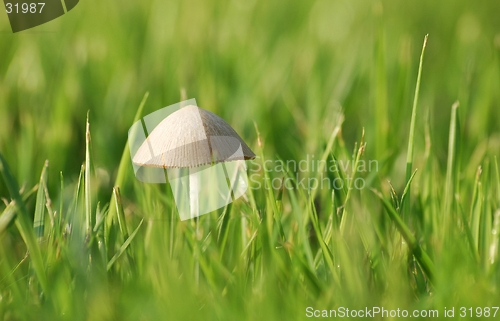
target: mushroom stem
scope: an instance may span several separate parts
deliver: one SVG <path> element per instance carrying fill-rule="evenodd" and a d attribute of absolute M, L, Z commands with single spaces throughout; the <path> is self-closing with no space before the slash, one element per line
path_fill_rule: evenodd
<path fill-rule="evenodd" d="M 199 176 L 197 171 L 192 172 L 190 168 L 189 177 L 189 190 L 190 208 L 191 218 L 199 216 L 199 191 L 200 187 Z"/>

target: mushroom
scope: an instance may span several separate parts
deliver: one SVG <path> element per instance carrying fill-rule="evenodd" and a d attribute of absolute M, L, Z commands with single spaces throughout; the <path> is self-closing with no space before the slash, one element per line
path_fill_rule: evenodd
<path fill-rule="evenodd" d="M 135 153 L 132 160 L 134 164 L 145 167 L 165 169 L 173 190 L 178 210 L 182 220 L 199 216 L 211 210 L 224 206 L 229 203 L 229 199 L 210 205 L 202 204 L 200 209 L 200 193 L 204 190 L 221 194 L 221 181 L 231 191 L 230 195 L 221 195 L 222 199 L 230 196 L 234 201 L 237 188 L 228 186 L 227 180 L 233 184 L 240 182 L 238 175 L 242 163 L 246 160 L 254 159 L 255 155 L 230 125 L 221 118 L 215 114 L 193 105 L 189 105 L 174 112 L 160 122 L 151 132 Z M 189 210 L 182 204 L 185 197 L 189 197 Z M 228 168 L 224 162 L 236 161 L 236 166 Z M 187 194 L 185 185 L 189 185 Z M 177 184 L 172 184 L 173 180 Z"/>

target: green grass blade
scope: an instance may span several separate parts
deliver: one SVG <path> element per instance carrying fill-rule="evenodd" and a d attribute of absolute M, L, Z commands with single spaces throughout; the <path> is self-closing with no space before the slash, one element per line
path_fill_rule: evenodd
<path fill-rule="evenodd" d="M 2 154 L 0 152 L 0 170 L 11 196 L 15 203 L 18 213 L 16 223 L 16 225 L 28 249 L 33 267 L 39 282 L 47 298 L 49 295 L 49 290 L 43 261 L 39 246 L 36 240 L 35 233 L 32 227 L 31 219 L 19 192 L 18 184 L 14 178 L 8 165 Z"/>
<path fill-rule="evenodd" d="M 102 233 L 102 229 L 104 224 L 105 219 L 109 212 L 109 204 L 106 205 L 102 208 L 100 208 L 100 205 L 99 202 L 96 211 L 96 223 L 93 229 L 94 234 L 95 233 L 98 233 L 100 230 Z"/>
<path fill-rule="evenodd" d="M 0 215 L 0 235 L 7 229 L 14 220 L 16 213 L 15 203 L 11 201 L 8 205 Z"/>
<path fill-rule="evenodd" d="M 472 200 L 471 210 L 470 211 L 471 229 L 474 241 L 474 246 L 476 250 L 479 250 L 480 224 L 482 209 L 482 203 L 483 199 L 482 186 L 480 179 L 481 177 L 482 169 L 483 168 L 479 167 L 476 174 L 476 178 Z"/>
<path fill-rule="evenodd" d="M 498 161 L 497 157 L 495 155 L 494 161 L 495 159 L 495 174 L 496 182 L 497 200 L 497 207 L 500 208 L 500 174 L 499 170 Z"/>
<path fill-rule="evenodd" d="M 492 266 L 494 263 L 498 264 L 497 259 L 498 259 L 499 249 L 499 235 L 498 231 L 500 230 L 500 209 L 499 209 L 495 212 L 493 220 L 493 227 L 491 231 L 492 237 L 491 242 L 489 246 L 489 262 Z"/>
<path fill-rule="evenodd" d="M 461 215 L 462 223 L 463 224 L 467 239 L 471 253 L 472 256 L 475 260 L 478 263 L 480 259 L 477 249 L 475 246 L 474 238 L 466 215 L 460 203 L 457 202 L 458 206 L 458 210 Z"/>
<path fill-rule="evenodd" d="M 325 242 L 325 239 L 322 232 L 319 224 L 317 212 L 312 198 L 309 203 L 309 213 L 315 234 L 318 241 L 320 245 L 322 251 L 322 255 L 325 261 L 331 272 L 335 276 L 336 274 L 336 270 L 333 263 L 332 254 L 330 250 Z"/>
<path fill-rule="evenodd" d="M 122 186 L 123 184 L 130 160 L 130 148 L 128 140 L 123 150 L 118 169 L 117 175 L 113 186 Z M 116 209 L 114 206 L 110 206 L 108 214 L 106 220 L 105 237 L 108 237 L 109 233 L 110 233 L 109 228 L 116 214 Z M 146 92 L 137 110 L 133 120 L 132 124 L 140 120 L 144 107 L 149 95 L 149 92 Z M 111 197 L 110 204 L 113 204 L 114 193 Z"/>
<path fill-rule="evenodd" d="M 117 218 L 120 231 L 123 240 L 129 240 L 129 233 L 126 221 L 122 203 L 120 189 L 118 186 L 113 189 L 113 193 L 115 202 L 114 206 L 117 214 Z M 134 269 L 133 262 L 134 262 L 134 258 L 130 250 L 126 252 L 128 260 L 131 265 L 132 269 Z M 112 247 L 115 246 L 112 244 L 107 244 Z"/>
<path fill-rule="evenodd" d="M 408 192 L 409 194 L 411 184 L 418 170 L 415 170 L 411 176 L 410 179 L 408 179 L 399 203 L 399 205 L 404 204 L 405 201 L 407 196 L 409 195 Z"/>
<path fill-rule="evenodd" d="M 26 292 L 22 290 L 21 284 L 15 277 L 15 273 L 22 264 L 28 258 L 28 254 L 16 265 L 12 260 L 10 252 L 6 247 L 0 246 L 0 257 L 2 258 L 0 261 L 0 288 L 4 289 L 4 284 L 9 283 L 9 291 L 13 300 L 17 300 L 19 302 L 25 302 L 26 298 Z M 0 313 L 0 317 L 5 320 L 3 315 Z M 4 302 L 0 302 L 0 306 L 5 304 Z M 11 208 L 15 209 L 14 204 Z"/>
<path fill-rule="evenodd" d="M 435 272 L 435 268 L 433 263 L 428 255 L 420 246 L 417 241 L 415 237 L 394 208 L 391 205 L 383 196 L 380 192 L 372 189 L 373 192 L 379 197 L 391 219 L 395 225 L 398 230 L 406 241 L 413 254 L 422 267 L 425 273 L 426 273 L 430 280 L 434 280 Z"/>
<path fill-rule="evenodd" d="M 55 218 L 54 230 L 56 235 L 56 238 L 59 240 L 61 236 L 61 227 L 64 221 L 63 216 L 64 206 L 64 202 L 63 197 L 60 197 L 59 204 L 59 209 Z M 60 183 L 60 195 L 63 195 L 64 189 L 64 177 L 62 171 L 59 173 Z"/>
<path fill-rule="evenodd" d="M 82 193 L 81 191 L 82 187 L 82 183 L 84 179 L 84 175 L 85 167 L 86 166 L 82 165 L 80 171 L 76 187 L 73 195 L 72 208 L 72 215 L 71 220 L 77 223 L 77 224 L 80 228 L 82 225 L 82 219 L 80 216 L 76 216 L 78 212 L 79 208 L 81 208 L 81 198 Z"/>
<path fill-rule="evenodd" d="M 15 201 L 11 201 L 0 215 L 0 235 L 12 224 L 13 224 L 17 213 L 16 212 Z M 38 191 L 38 185 L 35 185 L 34 188 L 27 192 L 26 192 L 22 195 L 21 195 L 24 202 L 26 202 L 34 193 Z"/>
<path fill-rule="evenodd" d="M 121 195 L 120 188 L 116 186 L 113 190 L 113 194 L 115 203 L 115 208 L 117 215 L 119 227 L 123 238 L 125 241 L 128 237 L 128 229 L 126 223 L 125 216 L 121 199 Z"/>
<path fill-rule="evenodd" d="M 414 146 L 415 134 L 415 129 L 417 116 L 418 100 L 420 88 L 422 70 L 423 68 L 423 62 L 428 36 L 427 34 L 424 38 L 424 40 L 420 57 L 418 72 L 413 103 L 411 120 L 410 125 L 409 138 L 407 154 L 406 165 L 406 183 L 410 180 L 412 174 Z M 409 188 L 408 193 L 407 201 L 402 204 L 403 208 L 403 217 L 407 216 L 410 209 L 410 190 Z"/>
<path fill-rule="evenodd" d="M 266 215 L 266 221 L 268 230 L 268 234 L 270 237 L 273 235 L 272 222 L 273 217 L 279 231 L 283 231 L 281 224 L 281 213 L 278 208 L 276 201 L 276 197 L 274 193 L 274 189 L 271 184 L 270 185 L 271 180 L 269 176 L 268 170 L 266 170 L 266 163 L 264 155 L 264 149 L 261 138 L 260 132 L 256 122 L 254 122 L 254 126 L 257 134 L 259 145 L 260 155 L 259 155 L 264 173 L 264 188 L 266 192 L 268 206 L 273 215 Z M 273 245 L 272 243 L 274 240 L 274 238 L 270 238 L 271 243 L 269 245 L 272 249 Z M 280 235 L 282 243 L 284 240 L 285 242 L 284 235 Z"/>
<path fill-rule="evenodd" d="M 123 185 L 123 183 L 128 166 L 126 165 L 129 163 L 130 155 L 130 147 L 128 141 L 123 151 L 118 169 L 118 173 L 113 186 L 119 186 Z M 133 120 L 132 124 L 140 120 L 144 107 L 149 95 L 149 92 L 146 92 L 137 110 Z"/>
<path fill-rule="evenodd" d="M 217 220 L 217 224 L 216 224 L 218 232 L 217 240 L 220 244 L 221 258 L 223 255 L 226 247 L 226 243 L 228 239 L 229 231 L 230 216 L 232 211 L 232 203 L 228 203 L 224 208 L 223 212 L 219 218 Z"/>
<path fill-rule="evenodd" d="M 137 227 L 132 233 L 125 241 L 118 251 L 111 259 L 108 263 L 107 266 L 107 270 L 109 271 L 118 258 L 125 252 L 130 245 L 133 239 L 134 239 L 143 223 L 144 219 L 142 219 Z"/>
<path fill-rule="evenodd" d="M 300 227 L 298 233 L 298 237 L 301 241 L 302 245 L 302 252 L 306 259 L 309 268 L 312 272 L 314 269 L 314 260 L 310 242 L 306 241 L 308 236 L 308 232 L 307 231 L 309 223 L 309 219 L 310 215 L 304 216 L 299 204 L 299 199 L 305 199 L 306 197 L 302 190 L 298 190 L 290 189 L 288 193 L 290 200 L 293 209 L 297 209 L 293 211 L 296 219 Z M 295 177 L 287 170 L 287 176 L 293 183 L 295 186 L 297 183 Z M 308 209 L 305 210 L 309 211 Z"/>
<path fill-rule="evenodd" d="M 443 227 L 448 227 L 450 222 L 453 205 L 454 196 L 455 192 L 455 174 L 456 152 L 457 118 L 458 117 L 457 112 L 459 105 L 458 101 L 453 104 L 452 109 L 450 124 L 449 135 L 448 154 L 447 165 L 446 178 L 445 189 L 444 212 L 444 218 Z"/>
<path fill-rule="evenodd" d="M 48 172 L 48 161 L 46 161 L 42 170 L 38 187 L 37 195 L 36 200 L 34 222 L 34 229 L 39 243 L 41 243 L 44 236 L 45 222 L 45 215 L 46 197 L 45 190 L 47 180 Z"/>
<path fill-rule="evenodd" d="M 361 141 L 358 148 L 357 152 L 354 157 L 355 161 L 352 172 L 352 175 L 350 185 L 348 189 L 343 207 L 342 215 L 340 225 L 340 231 L 341 235 L 343 235 L 345 228 L 347 220 L 348 213 L 346 209 L 347 208 L 347 204 L 350 198 L 351 192 L 353 190 L 353 186 L 357 172 L 358 166 L 360 159 L 363 154 L 366 147 L 366 145 L 364 142 L 364 129 L 363 129 Z"/>
<path fill-rule="evenodd" d="M 95 219 L 92 214 L 93 213 L 92 209 L 91 188 L 91 175 L 90 154 L 90 150 L 91 138 L 90 133 L 89 114 L 90 112 L 87 113 L 86 130 L 86 137 L 85 170 L 84 183 L 85 205 L 86 227 L 86 232 L 88 237 L 92 230 L 93 225 L 95 221 Z"/>
<path fill-rule="evenodd" d="M 331 156 L 333 160 L 335 165 L 335 169 L 333 172 L 333 179 L 334 181 L 339 180 L 342 182 L 347 182 L 347 173 L 344 172 L 342 166 L 339 165 L 339 161 L 332 153 Z M 342 186 L 338 190 L 337 188 L 338 193 L 336 193 L 337 198 L 338 196 L 339 202 L 339 206 L 344 206 L 346 199 L 348 191 L 347 183 L 346 185 L 345 183 L 340 185 Z"/>
<path fill-rule="evenodd" d="M 340 132 L 341 132 L 343 121 L 344 123 L 344 116 L 340 115 L 337 121 L 337 123 L 332 132 L 329 139 L 326 147 L 323 153 L 319 162 L 318 161 L 319 167 L 315 177 L 317 180 L 319 176 L 325 169 L 325 165 L 329 155 L 331 155 L 334 144 L 336 141 Z M 315 199 L 316 193 L 317 193 L 317 189 L 313 189 L 311 193 L 311 199 Z"/>

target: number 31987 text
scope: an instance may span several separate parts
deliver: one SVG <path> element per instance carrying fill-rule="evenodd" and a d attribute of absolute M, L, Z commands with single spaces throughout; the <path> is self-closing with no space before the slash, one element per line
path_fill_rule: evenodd
<path fill-rule="evenodd" d="M 45 3 L 16 3 L 14 4 L 10 3 L 6 3 L 6 11 L 8 14 L 13 13 L 26 13 L 24 14 L 31 13 L 33 14 L 38 13 L 42 13 L 42 11 L 45 5 Z"/>

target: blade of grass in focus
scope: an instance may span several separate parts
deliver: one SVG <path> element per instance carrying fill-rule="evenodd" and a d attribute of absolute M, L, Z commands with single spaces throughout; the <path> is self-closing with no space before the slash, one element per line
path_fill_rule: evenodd
<path fill-rule="evenodd" d="M 405 181 L 408 182 L 412 174 L 414 146 L 415 136 L 415 131 L 417 116 L 418 106 L 418 102 L 420 87 L 424 56 L 427 43 L 428 35 L 424 36 L 424 40 L 420 57 L 418 72 L 413 103 L 411 119 L 409 133 L 409 137 L 407 154 L 406 165 L 406 177 Z M 401 204 L 403 211 L 403 218 L 407 218 L 409 214 L 410 208 L 410 187 L 408 190 L 408 196 L 403 204 Z"/>
<path fill-rule="evenodd" d="M 498 160 L 497 156 L 494 157 L 495 163 L 495 175 L 496 181 L 497 199 L 497 207 L 500 208 L 500 173 L 499 169 Z"/>
<path fill-rule="evenodd" d="M 451 217 L 453 209 L 453 204 L 455 197 L 455 189 L 456 181 L 455 183 L 456 171 L 456 150 L 457 136 L 458 116 L 457 112 L 459 105 L 458 101 L 453 104 L 452 109 L 451 116 L 449 133 L 448 154 L 445 189 L 444 210 L 443 225 L 442 223 L 444 229 L 448 228 L 452 224 L 452 220 L 455 221 L 457 217 Z M 443 234 L 444 236 L 447 230 L 443 230 Z"/>
<path fill-rule="evenodd" d="M 91 179 L 90 146 L 91 142 L 90 125 L 89 120 L 90 110 L 87 114 L 86 129 L 85 159 L 84 182 L 85 213 L 86 221 L 86 231 L 87 237 L 90 237 L 95 220 L 92 209 L 91 186 Z"/>
<path fill-rule="evenodd" d="M 480 225 L 481 218 L 481 214 L 483 210 L 483 197 L 481 179 L 482 168 L 478 167 L 476 174 L 476 178 L 474 186 L 474 191 L 472 197 L 472 202 L 470 212 L 471 230 L 474 242 L 474 246 L 475 250 L 479 252 Z"/>
<path fill-rule="evenodd" d="M 125 243 L 120 248 L 116 254 L 111 258 L 110 262 L 117 259 L 117 255 L 120 256 L 126 249 L 127 256 L 127 260 L 132 269 L 135 267 L 133 255 L 130 247 L 129 246 L 133 238 L 132 235 L 129 234 L 122 202 L 121 195 L 119 187 L 113 187 L 113 196 L 114 202 L 113 206 L 115 209 L 117 216 L 118 226 L 121 236 Z M 118 239 L 110 238 L 108 242 L 112 241 L 113 242 Z M 113 264 L 108 264 L 108 271 Z M 114 246 L 113 243 L 109 245 Z M 142 226 L 142 220 L 141 223 Z"/>
<path fill-rule="evenodd" d="M 129 167 L 130 155 L 130 148 L 128 140 L 123 150 L 118 169 L 116 178 L 114 182 L 113 186 L 122 186 L 125 178 L 126 177 L 126 173 Z M 149 92 L 146 92 L 143 97 L 137 110 L 132 123 L 133 124 L 140 120 L 143 110 L 149 95 Z M 114 206 L 110 206 L 109 213 L 106 220 L 107 224 L 105 225 L 109 226 L 114 218 L 116 214 L 116 209 Z M 112 195 L 111 198 L 110 203 L 113 204 L 114 200 L 113 201 L 114 195 Z M 107 238 L 109 232 L 107 228 L 105 234 Z"/>
<path fill-rule="evenodd" d="M 34 229 L 38 244 L 40 248 L 46 248 L 47 244 L 44 244 L 45 236 L 45 210 L 47 198 L 46 191 L 46 184 L 48 173 L 48 161 L 45 161 L 39 180 L 36 201 L 35 206 L 35 210 L 33 228 Z M 30 282 L 31 290 L 35 292 L 39 292 L 38 284 Z M 32 274 L 37 273 L 32 270 Z"/>
<path fill-rule="evenodd" d="M 38 187 L 37 195 L 36 200 L 34 222 L 34 229 L 39 243 L 41 243 L 43 239 L 44 235 L 45 225 L 45 212 L 46 200 L 45 189 L 48 173 L 48 161 L 46 161 L 42 170 Z"/>
<path fill-rule="evenodd" d="M 113 186 L 122 186 L 124 181 L 130 157 L 130 147 L 128 141 L 123 151 L 118 169 L 116 178 Z M 144 107 L 149 96 L 149 92 L 146 92 L 143 97 L 137 110 L 133 120 L 132 124 L 140 120 Z"/>

